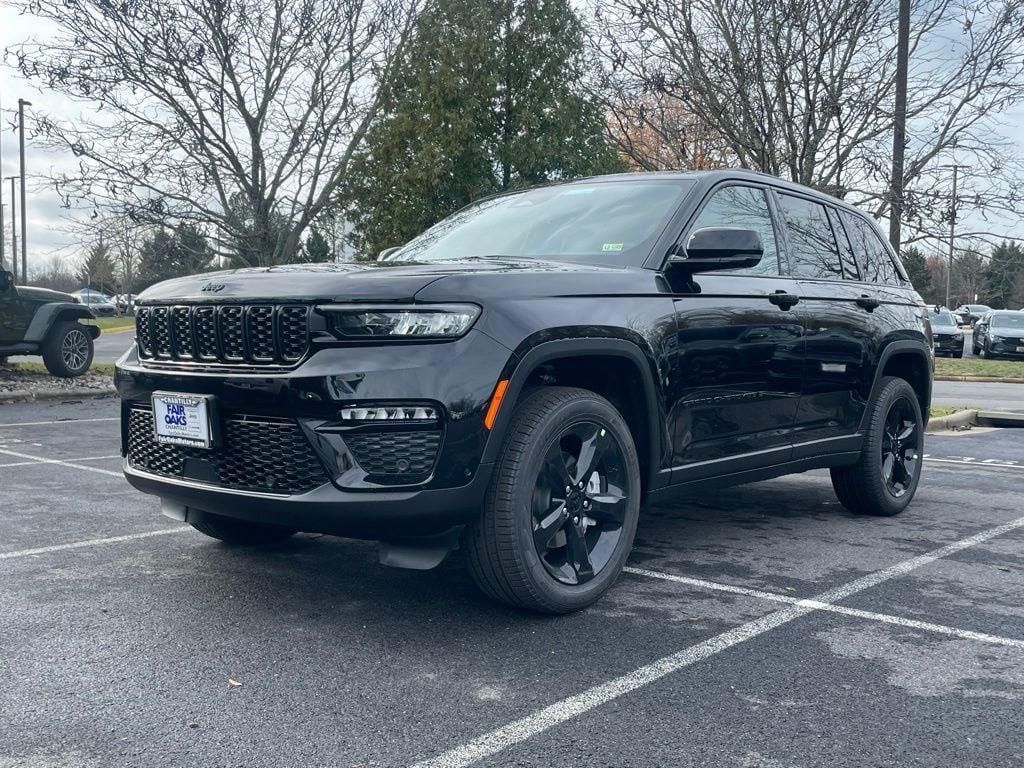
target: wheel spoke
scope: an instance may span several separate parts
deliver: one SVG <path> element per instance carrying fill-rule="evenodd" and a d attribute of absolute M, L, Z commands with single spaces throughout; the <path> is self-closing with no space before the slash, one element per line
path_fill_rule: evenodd
<path fill-rule="evenodd" d="M 569 525 L 565 527 L 567 539 L 567 562 L 573 569 L 576 575 L 577 583 L 582 584 L 593 578 L 593 567 L 584 534 L 574 525 Z"/>
<path fill-rule="evenodd" d="M 886 483 L 891 485 L 894 478 L 895 454 L 891 452 L 884 454 L 882 468 L 882 476 Z"/>
<path fill-rule="evenodd" d="M 573 474 L 573 479 L 577 486 L 580 482 L 587 483 L 590 477 L 603 456 L 611 444 L 611 439 L 606 429 L 598 425 L 587 425 L 587 434 L 582 436 L 582 444 Z"/>
<path fill-rule="evenodd" d="M 601 522 L 622 523 L 624 519 L 627 505 L 627 498 L 620 488 L 610 484 L 607 490 L 601 493 L 590 495 L 591 508 L 587 511 L 589 516 Z"/>
<path fill-rule="evenodd" d="M 538 552 L 542 554 L 550 547 L 551 541 L 557 532 L 561 530 L 567 518 L 564 502 L 556 505 L 544 518 L 537 522 L 534 528 L 534 539 Z"/>
<path fill-rule="evenodd" d="M 542 476 L 549 486 L 553 496 L 557 498 L 564 498 L 565 488 L 572 485 L 573 481 L 559 444 L 555 443 L 546 457 L 542 471 Z"/>
<path fill-rule="evenodd" d="M 916 436 L 917 425 L 913 420 L 902 423 L 902 431 L 899 432 L 897 436 L 900 441 L 905 443 L 911 440 L 911 438 Z"/>

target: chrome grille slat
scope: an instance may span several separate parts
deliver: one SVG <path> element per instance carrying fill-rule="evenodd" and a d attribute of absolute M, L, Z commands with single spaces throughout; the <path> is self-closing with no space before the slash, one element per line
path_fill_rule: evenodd
<path fill-rule="evenodd" d="M 310 308 L 304 305 L 242 304 L 202 305 L 175 304 L 171 305 L 148 305 L 139 308 L 136 314 L 136 335 L 140 360 L 168 365 L 208 366 L 212 368 L 291 366 L 302 360 L 308 352 Z"/>

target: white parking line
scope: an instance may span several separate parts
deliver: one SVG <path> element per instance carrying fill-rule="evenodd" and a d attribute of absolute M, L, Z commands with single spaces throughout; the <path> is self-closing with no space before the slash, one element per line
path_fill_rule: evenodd
<path fill-rule="evenodd" d="M 936 458 L 925 456 L 924 459 L 926 464 L 936 463 L 955 464 L 987 468 L 991 467 L 1000 468 L 1006 468 L 1020 470 L 1024 470 L 1024 466 L 1014 463 L 1009 460 L 999 463 L 999 459 L 990 459 L 982 461 L 974 460 L 948 459 Z"/>
<path fill-rule="evenodd" d="M 121 458 L 120 454 L 115 455 L 82 457 L 66 460 L 70 462 L 97 461 L 102 460 L 117 459 Z M 0 469 L 4 468 L 15 467 L 28 466 L 32 465 L 50 463 L 49 461 L 29 460 L 17 462 L 0 464 Z"/>
<path fill-rule="evenodd" d="M 0 560 L 6 560 L 94 546 L 104 545 L 149 538 L 192 530 L 191 526 L 184 525 L 172 528 L 118 536 L 80 541 L 66 544 L 50 546 L 6 552 L 0 552 Z"/>
<path fill-rule="evenodd" d="M 102 418 L 67 419 L 31 422 L 11 423 L 0 423 L 0 428 L 6 428 L 53 425 L 58 424 L 69 424 L 93 422 L 100 422 L 119 421 L 120 417 L 104 417 Z"/>
<path fill-rule="evenodd" d="M 640 568 L 626 567 L 625 571 L 636 575 L 679 583 L 702 589 L 732 593 L 766 600 L 794 605 L 803 604 L 811 604 L 817 609 L 843 615 L 886 623 L 955 637 L 1011 647 L 1024 648 L 1024 640 L 1014 639 L 896 616 L 846 607 L 812 600 L 805 600 L 788 595 L 745 588 Z"/>
<path fill-rule="evenodd" d="M 660 659 L 619 677 L 564 699 L 432 758 L 414 764 L 413 768 L 464 768 L 626 694 L 796 619 L 838 601 L 987 540 L 1024 526 L 1024 516 L 1008 523 L 982 531 L 972 536 L 867 575 L 822 593 L 812 600 L 803 600 Z"/>
<path fill-rule="evenodd" d="M 29 460 L 36 463 L 58 465 L 103 474 L 116 477 L 123 477 L 122 472 L 103 469 L 73 462 L 46 458 L 3 449 L 0 449 L 0 455 L 5 455 L 17 458 Z"/>

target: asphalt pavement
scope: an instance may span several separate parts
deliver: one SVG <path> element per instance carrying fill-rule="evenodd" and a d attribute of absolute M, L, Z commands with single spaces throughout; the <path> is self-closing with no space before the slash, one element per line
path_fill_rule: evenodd
<path fill-rule="evenodd" d="M 133 491 L 119 474 L 117 404 L 115 400 L 0 406 L 0 767 L 215 766 L 532 766 L 644 768 L 687 766 L 1019 766 L 1024 747 L 1024 523 L 1020 491 L 1024 477 L 1024 430 L 984 430 L 928 437 L 922 486 L 912 507 L 895 519 L 856 518 L 838 505 L 824 471 L 702 494 L 645 510 L 629 570 L 597 605 L 572 617 L 538 617 L 493 604 L 477 594 L 457 553 L 434 572 L 412 572 L 382 568 L 370 543 L 307 534 L 267 549 L 229 548 L 158 515 L 156 500 Z"/>

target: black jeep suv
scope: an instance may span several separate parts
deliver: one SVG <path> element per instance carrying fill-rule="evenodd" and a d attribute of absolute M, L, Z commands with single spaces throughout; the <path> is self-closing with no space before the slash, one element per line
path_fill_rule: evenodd
<path fill-rule="evenodd" d="M 263 543 L 305 530 L 380 540 L 383 563 L 427 569 L 461 546 L 478 586 L 494 598 L 544 612 L 567 612 L 590 604 L 614 582 L 629 554 L 642 505 L 709 484 L 735 484 L 828 466 L 838 498 L 852 512 L 891 516 L 906 508 L 917 488 L 933 363 L 928 311 L 875 226 L 854 208 L 805 188 L 746 171 L 613 175 L 495 196 L 466 207 L 376 263 L 287 266 L 168 280 L 139 296 L 136 345 L 118 364 L 125 474 L 134 487 L 161 497 L 164 512 L 228 543 Z"/>
<path fill-rule="evenodd" d="M 0 364 L 10 355 L 41 355 L 48 371 L 55 376 L 70 378 L 84 374 L 90 367 L 94 352 L 93 343 L 100 333 L 100 329 L 92 325 L 83 325 L 78 321 L 95 317 L 89 308 L 77 303 L 71 295 L 45 289 L 25 286 L 15 286 L 12 275 L 0 265 Z"/>

